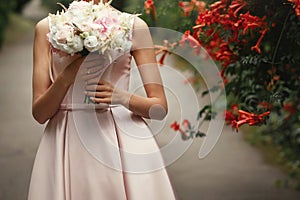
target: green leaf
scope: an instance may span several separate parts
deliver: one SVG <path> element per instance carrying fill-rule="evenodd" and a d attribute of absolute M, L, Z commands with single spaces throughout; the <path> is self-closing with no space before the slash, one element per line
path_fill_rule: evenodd
<path fill-rule="evenodd" d="M 205 106 L 199 111 L 197 119 L 199 120 L 203 115 L 205 113 L 210 111 L 211 109 L 211 105 L 207 105 Z"/>
<path fill-rule="evenodd" d="M 198 131 L 196 135 L 196 137 L 205 137 L 207 135 L 205 133 Z"/>

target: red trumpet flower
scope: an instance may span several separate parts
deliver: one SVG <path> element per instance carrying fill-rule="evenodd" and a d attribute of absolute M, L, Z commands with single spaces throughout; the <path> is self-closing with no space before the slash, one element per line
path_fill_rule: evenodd
<path fill-rule="evenodd" d="M 239 115 L 238 120 L 233 120 L 232 123 L 232 127 L 236 129 L 237 133 L 238 131 L 238 129 L 241 125 L 246 124 L 250 125 L 250 126 L 259 124 L 260 123 L 265 123 L 265 117 L 269 115 L 270 113 L 270 111 L 265 112 L 261 114 L 256 114 L 247 112 L 242 110 L 238 110 Z"/>
<path fill-rule="evenodd" d="M 178 131 L 180 128 L 180 124 L 176 123 L 178 122 L 176 120 L 175 122 L 170 125 L 170 126 L 174 131 Z"/>
<path fill-rule="evenodd" d="M 147 14 L 152 14 L 152 15 L 155 21 L 157 18 L 156 11 L 155 7 L 154 2 L 153 0 L 146 0 L 144 3 L 144 8 Z"/>
<path fill-rule="evenodd" d="M 189 30 L 185 32 L 180 41 L 180 43 L 179 41 L 181 47 L 184 46 L 185 43 L 188 42 L 190 46 L 194 49 L 196 55 L 199 55 L 201 50 L 201 46 L 198 40 L 196 39 L 191 35 L 190 36 L 190 32 Z"/>

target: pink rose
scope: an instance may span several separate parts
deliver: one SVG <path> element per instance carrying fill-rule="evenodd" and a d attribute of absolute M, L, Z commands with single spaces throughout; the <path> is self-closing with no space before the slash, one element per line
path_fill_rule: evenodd
<path fill-rule="evenodd" d="M 65 43 L 67 42 L 67 38 L 71 33 L 72 35 L 72 29 L 69 27 L 67 27 L 63 29 L 58 32 L 55 36 L 57 42 L 60 43 L 66 44 Z"/>

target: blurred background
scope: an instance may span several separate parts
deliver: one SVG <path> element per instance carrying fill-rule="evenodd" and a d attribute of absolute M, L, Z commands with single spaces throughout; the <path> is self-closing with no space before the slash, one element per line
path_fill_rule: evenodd
<path fill-rule="evenodd" d="M 198 151 L 204 139 L 196 138 L 188 150 L 175 162 L 168 167 L 170 177 L 179 199 L 184 200 L 197 200 L 201 199 L 208 200 L 241 200 L 272 199 L 276 200 L 287 199 L 295 200 L 300 199 L 299 166 L 299 155 L 295 149 L 284 149 L 284 145 L 279 146 L 270 136 L 262 133 L 264 131 L 271 132 L 276 130 L 257 127 L 243 128 L 237 133 L 229 126 L 225 126 L 221 136 L 213 151 L 201 161 L 198 157 Z M 41 19 L 47 16 L 49 12 L 54 13 L 61 8 L 57 5 L 55 0 L 0 0 L 0 77 L 0 159 L 0 200 L 25 200 L 27 196 L 33 161 L 45 126 L 37 123 L 31 115 L 31 106 L 32 50 L 35 24 Z M 191 11 L 188 17 L 184 19 L 184 13 L 177 0 L 155 1 L 156 14 L 151 10 L 147 13 L 145 9 L 153 1 L 135 0 L 114 0 L 113 5 L 118 9 L 132 13 L 142 13 L 141 17 L 151 26 L 156 26 L 168 28 L 183 32 L 192 27 L 199 13 Z M 167 61 L 185 73 L 189 65 L 179 58 L 170 57 Z M 169 138 L 175 133 L 168 125 L 163 133 Z M 159 145 L 164 145 L 166 141 L 165 136 L 159 137 L 157 137 Z M 203 92 L 206 88 L 200 81 L 196 87 L 200 87 Z M 58 1 L 66 6 L 72 1 L 68 0 Z M 281 130 L 289 138 L 293 137 Z M 286 138 L 281 138 L 280 142 L 286 140 Z M 207 128 L 205 123 L 203 129 Z M 206 1 L 210 3 L 214 1 Z"/>

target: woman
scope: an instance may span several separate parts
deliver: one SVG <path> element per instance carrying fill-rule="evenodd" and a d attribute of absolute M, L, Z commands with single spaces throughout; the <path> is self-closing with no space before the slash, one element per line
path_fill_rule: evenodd
<path fill-rule="evenodd" d="M 175 198 L 171 185 L 160 154 L 159 149 L 149 129 L 141 117 L 159 119 L 163 119 L 167 112 L 167 103 L 159 72 L 157 65 L 151 37 L 147 25 L 140 18 L 133 16 L 131 33 L 132 37 L 131 51 L 117 58 L 112 63 L 106 64 L 100 55 L 93 53 L 87 56 L 62 56 L 51 49 L 47 36 L 51 28 L 51 22 L 47 17 L 36 24 L 34 43 L 33 90 L 32 115 L 41 124 L 48 122 L 37 153 L 33 170 L 28 199 L 33 200 L 59 200 L 76 199 L 81 200 L 118 199 L 157 199 L 170 200 Z M 128 86 L 131 57 L 133 57 L 138 67 L 147 96 L 145 97 L 128 93 Z M 88 97 L 93 103 L 83 103 L 83 97 Z"/>

